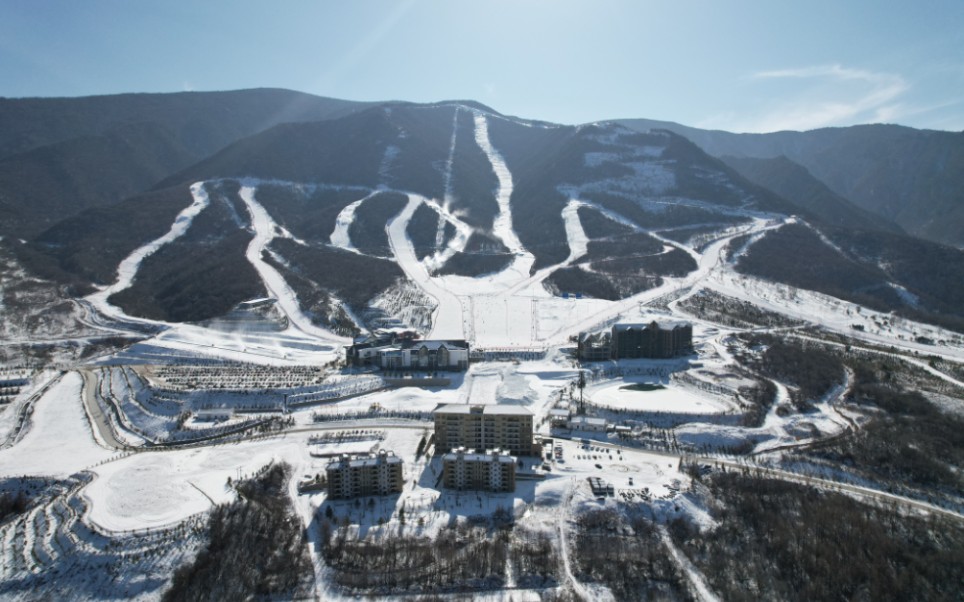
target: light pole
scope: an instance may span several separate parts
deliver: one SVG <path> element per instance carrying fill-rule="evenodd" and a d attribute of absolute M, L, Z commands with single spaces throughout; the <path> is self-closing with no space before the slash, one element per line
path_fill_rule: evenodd
<path fill-rule="evenodd" d="M 585 372 L 583 369 L 580 369 L 579 374 L 579 379 L 577 385 L 580 391 L 579 414 L 584 416 L 585 412 L 584 399 L 583 392 L 586 385 Z"/>

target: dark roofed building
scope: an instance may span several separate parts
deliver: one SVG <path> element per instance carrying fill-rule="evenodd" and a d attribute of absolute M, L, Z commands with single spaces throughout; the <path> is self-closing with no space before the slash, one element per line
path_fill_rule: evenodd
<path fill-rule="evenodd" d="M 611 338 L 611 334 L 606 332 L 592 333 L 584 332 L 579 334 L 577 346 L 578 357 L 585 361 L 605 361 L 611 359 L 612 355 Z"/>
<path fill-rule="evenodd" d="M 660 324 L 656 320 L 646 324 L 615 324 L 611 330 L 611 346 L 613 359 L 634 358 L 671 358 L 689 353 L 692 349 L 692 328 L 691 324 L 679 321 Z"/>

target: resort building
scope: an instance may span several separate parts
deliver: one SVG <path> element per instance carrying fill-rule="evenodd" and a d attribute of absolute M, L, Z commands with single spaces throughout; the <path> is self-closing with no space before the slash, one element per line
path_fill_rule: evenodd
<path fill-rule="evenodd" d="M 594 333 L 584 332 L 580 332 L 578 338 L 577 350 L 579 359 L 586 361 L 606 361 L 610 359 L 612 354 L 611 341 L 611 334 L 607 332 Z"/>
<path fill-rule="evenodd" d="M 463 371 L 469 367 L 469 344 L 463 340 L 420 340 L 399 336 L 394 333 L 373 336 L 356 338 L 353 345 L 346 348 L 346 361 L 353 366 L 372 366 L 387 370 L 417 370 L 434 371 L 438 370 Z"/>
<path fill-rule="evenodd" d="M 567 427 L 572 413 L 569 410 L 560 408 L 554 408 L 549 410 L 548 415 L 550 422 L 550 426 L 556 428 Z"/>
<path fill-rule="evenodd" d="M 443 456 L 443 484 L 445 488 L 457 490 L 477 490 L 495 492 L 513 492 L 515 488 L 515 480 L 516 458 L 498 449 L 488 450 L 484 453 L 479 453 L 460 447 Z"/>
<path fill-rule="evenodd" d="M 436 450 L 452 449 L 461 447 L 475 449 L 503 449 L 512 454 L 527 456 L 533 454 L 533 413 L 527 409 L 519 406 L 493 404 L 489 405 L 449 404 L 440 406 L 434 410 Z"/>
<path fill-rule="evenodd" d="M 660 323 L 653 321 L 647 324 L 622 323 L 613 325 L 609 333 L 579 333 L 577 351 L 580 361 L 601 361 L 611 359 L 633 359 L 640 358 L 663 359 L 676 357 L 690 353 L 692 349 L 692 325 L 686 322 L 678 321 Z"/>
<path fill-rule="evenodd" d="M 688 353 L 692 350 L 692 325 L 685 322 L 669 322 L 661 324 L 654 321 L 648 324 L 617 324 L 612 327 L 612 355 L 614 359 L 629 358 L 672 358 Z"/>
<path fill-rule="evenodd" d="M 366 496 L 387 495 L 401 492 L 403 487 L 402 459 L 382 449 L 376 454 L 352 458 L 347 453 L 328 464 L 326 470 L 329 498 L 334 499 L 349 499 Z"/>
<path fill-rule="evenodd" d="M 571 430 L 576 430 L 598 432 L 607 432 L 607 423 L 605 419 L 601 418 L 579 415 L 570 418 L 568 425 Z"/>

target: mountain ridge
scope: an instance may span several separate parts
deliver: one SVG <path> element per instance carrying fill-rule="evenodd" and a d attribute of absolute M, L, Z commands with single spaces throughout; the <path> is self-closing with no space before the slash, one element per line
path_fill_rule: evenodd
<path fill-rule="evenodd" d="M 125 255 L 164 232 L 164 222 L 191 203 L 185 186 L 199 182 L 213 183 L 217 203 L 200 216 L 193 232 L 142 264 L 139 282 L 118 298 L 135 314 L 142 308 L 150 318 L 200 320 L 213 319 L 261 287 L 257 271 L 241 268 L 253 225 L 246 202 L 228 189 L 250 180 L 264 210 L 284 235 L 264 247 L 276 269 L 297 283 L 304 304 L 319 308 L 319 320 L 344 322 L 342 303 L 356 316 L 366 315 L 368 304 L 398 288 L 412 274 L 402 274 L 385 228 L 411 203 L 418 204 L 418 220 L 409 225 L 407 235 L 419 241 L 418 255 L 433 277 L 475 278 L 499 273 L 514 266 L 552 294 L 570 293 L 617 301 L 697 271 L 698 249 L 744 229 L 769 243 L 784 239 L 836 261 L 854 261 L 873 277 L 874 294 L 837 286 L 825 290 L 871 300 L 881 309 L 954 313 L 956 288 L 932 281 L 915 281 L 909 271 L 881 271 L 865 234 L 860 258 L 839 253 L 840 228 L 888 232 L 902 240 L 899 228 L 851 204 L 793 160 L 717 158 L 683 135 L 666 128 L 634 129 L 612 121 L 569 126 L 506 117 L 479 102 L 456 100 L 422 104 L 396 101 L 363 105 L 337 103 L 322 119 L 279 123 L 234 140 L 194 162 L 189 138 L 165 120 L 116 124 L 103 135 L 70 139 L 0 159 L 0 192 L 16 191 L 16 169 L 5 186 L 2 167 L 35 156 L 55 156 L 33 168 L 38 173 L 58 174 L 57 164 L 74 165 L 78 156 L 90 159 L 43 188 L 35 187 L 33 207 L 48 221 L 15 226 L 26 242 L 15 245 L 25 266 L 81 291 L 110 283 L 113 268 Z M 193 291 L 204 265 L 214 280 L 237 274 L 225 295 L 191 308 L 171 286 Z M 931 246 L 900 242 L 887 261 L 901 265 L 927 265 L 919 258 L 944 256 Z M 796 219 L 813 225 L 823 238 L 782 236 L 758 228 L 765 221 Z M 107 152 L 86 156 L 94 140 L 116 140 L 118 160 L 106 161 Z M 914 308 L 885 287 L 889 279 L 925 304 Z M 755 272 L 792 283 L 791 275 L 772 270 L 754 254 Z M 318 262 L 352 274 L 336 284 L 319 270 Z M 205 248 L 222 256 L 217 263 L 191 262 L 191 254 Z M 196 134 L 202 138 L 225 136 L 234 118 Z M 377 283 L 365 282 L 360 265 L 379 273 Z M 131 183 L 126 180 L 142 166 L 154 166 Z M 80 150 L 55 154 L 50 150 L 73 145 Z M 130 95 L 139 100 L 164 101 L 154 95 Z M 833 253 L 819 246 L 834 237 Z M 153 305 L 136 301 L 144 296 L 158 300 Z M 159 259 L 180 267 L 171 273 Z M 48 200 L 67 199 L 52 210 Z M 84 192 L 85 177 L 95 189 Z"/>
<path fill-rule="evenodd" d="M 773 158 L 783 155 L 805 167 L 831 190 L 862 208 L 894 222 L 915 236 L 960 247 L 964 246 L 964 155 L 964 133 L 914 129 L 906 126 L 879 124 L 817 129 L 805 132 L 784 131 L 767 134 L 738 134 L 717 130 L 703 130 L 675 123 L 640 119 L 623 119 L 616 122 L 641 131 L 655 128 L 672 130 L 688 138 L 712 155 L 755 158 Z"/>

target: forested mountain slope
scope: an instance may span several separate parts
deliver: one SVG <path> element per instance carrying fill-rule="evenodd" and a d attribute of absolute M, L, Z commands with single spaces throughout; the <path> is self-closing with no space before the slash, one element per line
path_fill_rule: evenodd
<path fill-rule="evenodd" d="M 674 123 L 639 119 L 627 119 L 619 122 L 636 130 L 668 129 L 683 135 L 714 156 L 769 158 L 784 156 L 803 166 L 836 193 L 865 209 L 896 223 L 913 235 L 956 246 L 964 246 L 964 133 L 921 130 L 895 125 L 862 125 L 843 128 L 826 128 L 804 132 L 779 132 L 763 134 L 742 134 L 694 128 Z"/>

